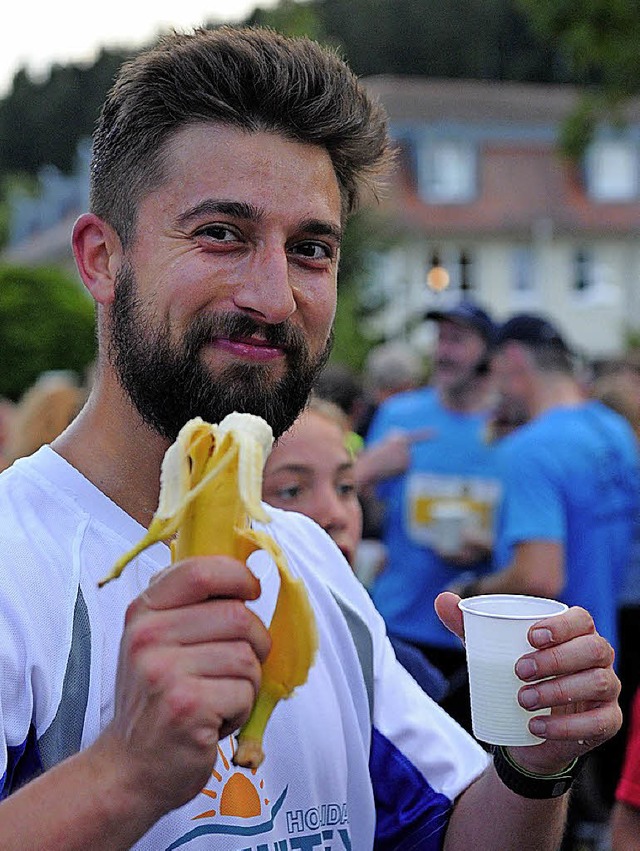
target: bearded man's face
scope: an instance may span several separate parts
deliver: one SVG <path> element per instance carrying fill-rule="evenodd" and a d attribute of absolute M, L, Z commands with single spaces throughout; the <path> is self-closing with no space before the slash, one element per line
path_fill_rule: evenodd
<path fill-rule="evenodd" d="M 259 323 L 240 313 L 199 314 L 195 317 L 179 342 L 173 342 L 166 323 L 158 323 L 137 299 L 135 276 L 130 265 L 124 264 L 118 274 L 111 314 L 108 352 L 110 361 L 122 386 L 145 422 L 170 442 L 175 440 L 180 429 L 189 419 L 200 415 L 207 422 L 218 423 L 231 411 L 246 412 L 261 416 L 270 424 L 276 438 L 288 429 L 304 406 L 315 379 L 325 365 L 331 349 L 331 337 L 322 351 L 314 357 L 310 352 L 303 332 L 289 321 L 274 325 Z M 286 369 L 275 372 L 270 362 L 261 363 L 237 361 L 215 369 L 207 366 L 202 356 L 203 349 L 216 339 L 240 340 L 258 334 L 264 339 L 266 344 L 284 351 Z"/>

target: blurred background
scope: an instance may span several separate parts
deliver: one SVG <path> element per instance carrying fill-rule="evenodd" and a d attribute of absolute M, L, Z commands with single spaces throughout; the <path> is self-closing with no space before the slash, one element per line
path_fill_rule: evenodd
<path fill-rule="evenodd" d="M 102 100 L 121 62 L 171 27 L 216 26 L 226 22 L 267 25 L 290 34 L 305 34 L 336 47 L 388 110 L 399 159 L 384 196 L 366 205 L 350 224 L 343 253 L 334 361 L 360 371 L 371 348 L 385 341 L 405 341 L 428 356 L 434 330 L 424 313 L 471 295 L 500 318 L 521 310 L 545 311 L 593 365 L 620 357 L 640 342 L 640 246 L 636 237 L 640 220 L 640 13 L 634 0 L 612 3 L 571 0 L 331 0 L 182 4 L 180 12 L 109 8 L 107 21 L 98 20 L 68 0 L 35 17 L 28 7 L 13 11 L 1 37 L 0 103 L 0 398 L 16 402 L 44 371 L 70 369 L 83 378 L 93 359 L 93 310 L 75 272 L 70 249 L 70 230 L 75 217 L 87 208 L 89 140 Z"/>

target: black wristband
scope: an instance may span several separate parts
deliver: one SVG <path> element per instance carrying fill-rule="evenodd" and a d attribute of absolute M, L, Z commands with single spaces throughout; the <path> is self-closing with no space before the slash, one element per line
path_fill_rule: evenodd
<path fill-rule="evenodd" d="M 580 772 L 582 765 L 582 758 L 576 758 L 564 771 L 551 775 L 539 775 L 528 771 L 515 762 L 505 747 L 501 746 L 494 746 L 493 749 L 495 770 L 501 780 L 510 790 L 523 797 L 533 799 L 548 799 L 558 797 L 566 793 Z"/>

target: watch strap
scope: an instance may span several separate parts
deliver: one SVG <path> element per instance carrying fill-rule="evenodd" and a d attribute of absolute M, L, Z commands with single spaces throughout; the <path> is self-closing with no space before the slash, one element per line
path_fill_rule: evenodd
<path fill-rule="evenodd" d="M 493 747 L 495 769 L 502 782 L 512 791 L 521 796 L 532 799 L 546 799 L 558 797 L 566 793 L 580 772 L 583 761 L 581 757 L 576 758 L 569 766 L 562 771 L 551 775 L 541 775 L 530 772 L 516 763 L 504 746 L 499 745 Z"/>

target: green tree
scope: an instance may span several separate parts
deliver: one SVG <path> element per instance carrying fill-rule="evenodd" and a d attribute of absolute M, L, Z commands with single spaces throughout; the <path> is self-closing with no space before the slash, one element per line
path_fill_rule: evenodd
<path fill-rule="evenodd" d="M 104 97 L 123 61 L 131 53 L 103 50 L 92 65 L 86 67 L 77 64 L 53 65 L 46 79 L 34 81 L 23 67 L 14 76 L 12 87 L 8 95 L 0 101 L 0 174 L 25 172 L 34 175 L 43 164 L 53 164 L 66 173 L 73 168 L 78 141 L 92 133 Z"/>
<path fill-rule="evenodd" d="M 320 18 L 317 12 L 315 4 L 308 2 L 302 3 L 295 0 L 281 0 L 275 7 L 268 9 L 258 7 L 251 13 L 246 21 L 247 25 L 267 26 L 286 35 L 298 37 L 305 36 L 320 41 L 324 40 L 324 33 Z"/>
<path fill-rule="evenodd" d="M 614 123 L 623 122 L 625 102 L 631 97 L 640 93 L 640 9 L 637 0 L 519 0 L 536 30 L 543 38 L 550 40 L 565 57 L 573 78 L 585 86 L 584 95 L 565 125 L 562 142 L 565 152 L 572 157 L 579 157 L 588 143 L 598 122 L 604 120 Z"/>
<path fill-rule="evenodd" d="M 0 395 L 16 400 L 31 386 L 42 372 L 55 369 L 70 369 L 82 374 L 95 356 L 94 312 L 93 304 L 78 282 L 56 269 L 0 266 L 0 349 L 2 360 L 0 375 Z"/>
<path fill-rule="evenodd" d="M 315 0 L 319 16 L 328 39 L 340 45 L 344 54 L 358 74 L 412 74 L 430 77 L 500 79 L 516 79 L 542 82 L 554 80 L 561 67 L 556 61 L 551 49 L 534 31 L 516 0 Z"/>
<path fill-rule="evenodd" d="M 361 297 L 370 269 L 371 258 L 377 253 L 396 245 L 400 236 L 392 230 L 386 218 L 376 208 L 364 207 L 351 218 L 346 225 L 341 251 L 336 319 L 334 327 L 334 346 L 331 361 L 345 363 L 357 371 L 361 369 L 371 346 L 378 341 L 369 339 L 362 331 L 362 310 Z"/>

